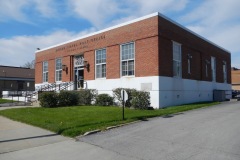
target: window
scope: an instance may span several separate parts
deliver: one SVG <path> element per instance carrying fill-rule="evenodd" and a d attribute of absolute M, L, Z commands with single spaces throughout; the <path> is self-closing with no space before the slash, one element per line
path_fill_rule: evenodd
<path fill-rule="evenodd" d="M 211 57 L 211 65 L 212 77 L 212 81 L 216 82 L 216 58 L 215 57 Z"/>
<path fill-rule="evenodd" d="M 106 76 L 106 49 L 99 49 L 101 50 L 96 50 L 95 55 L 96 63 L 95 61 L 96 65 L 96 78 L 105 78 Z"/>
<path fill-rule="evenodd" d="M 55 81 L 62 81 L 62 59 L 58 58 L 60 59 L 56 59 L 56 67 L 55 65 L 56 69 L 55 67 L 56 72 Z"/>
<path fill-rule="evenodd" d="M 188 59 L 188 74 L 191 74 L 191 61 L 192 60 Z"/>
<path fill-rule="evenodd" d="M 208 64 L 206 62 L 205 71 L 206 73 L 206 77 L 208 77 Z"/>
<path fill-rule="evenodd" d="M 135 51 L 135 47 L 133 42 L 129 43 L 121 45 L 121 75 L 124 76 L 131 76 L 135 74 L 134 71 L 134 67 Z"/>
<path fill-rule="evenodd" d="M 182 71 L 181 60 L 181 44 L 174 42 L 173 43 L 173 76 L 176 77 L 180 77 L 182 76 L 181 71 Z"/>
<path fill-rule="evenodd" d="M 226 83 L 227 83 L 227 68 L 226 61 L 223 61 L 223 82 Z"/>
<path fill-rule="evenodd" d="M 192 57 L 191 54 L 188 54 L 187 56 L 188 70 L 188 74 L 191 74 L 191 61 Z"/>
<path fill-rule="evenodd" d="M 44 62 L 43 63 L 43 82 L 48 82 L 48 62 L 46 61 Z"/>

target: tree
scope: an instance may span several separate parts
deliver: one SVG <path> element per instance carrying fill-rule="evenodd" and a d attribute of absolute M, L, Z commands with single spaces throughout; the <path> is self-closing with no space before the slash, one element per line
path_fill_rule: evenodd
<path fill-rule="evenodd" d="M 27 62 L 23 65 L 21 67 L 33 69 L 35 68 L 35 60 L 30 61 L 32 62 Z"/>

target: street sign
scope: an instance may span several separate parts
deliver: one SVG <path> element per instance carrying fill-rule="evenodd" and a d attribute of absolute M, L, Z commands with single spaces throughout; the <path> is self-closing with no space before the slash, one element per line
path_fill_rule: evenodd
<path fill-rule="evenodd" d="M 123 107 L 122 114 L 122 118 L 124 121 L 124 113 L 125 103 L 128 99 L 128 95 L 126 91 L 123 89 L 121 91 L 121 98 L 123 102 Z"/>
<path fill-rule="evenodd" d="M 127 90 L 122 89 L 121 92 L 121 98 L 125 103 L 128 99 L 128 95 L 126 91 Z"/>

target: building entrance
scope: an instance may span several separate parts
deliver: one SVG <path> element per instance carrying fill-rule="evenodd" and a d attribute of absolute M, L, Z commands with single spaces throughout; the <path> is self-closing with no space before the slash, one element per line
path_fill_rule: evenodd
<path fill-rule="evenodd" d="M 75 70 L 75 89 L 82 89 L 84 86 L 84 68 L 82 67 L 76 67 Z"/>
<path fill-rule="evenodd" d="M 83 55 L 76 55 L 78 56 L 74 56 L 74 76 L 75 86 L 75 90 L 84 88 L 84 59 Z"/>

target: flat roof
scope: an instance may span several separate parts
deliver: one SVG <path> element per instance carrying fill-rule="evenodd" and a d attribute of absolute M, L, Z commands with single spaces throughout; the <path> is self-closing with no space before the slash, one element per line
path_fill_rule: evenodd
<path fill-rule="evenodd" d="M 122 23 L 108 28 L 91 33 L 77 38 L 54 45 L 35 51 L 35 53 L 37 53 L 46 50 L 56 47 L 72 42 L 86 38 L 92 36 L 108 31 L 124 26 L 137 22 L 143 20 L 156 16 L 159 16 L 165 19 L 181 28 L 191 33 L 205 41 L 229 53 L 231 52 L 218 45 L 212 42 L 205 38 L 194 32 L 182 25 L 176 22 L 162 14 L 158 12 L 156 12 L 148 15 L 146 15 L 141 17 L 133 20 Z"/>
<path fill-rule="evenodd" d="M 20 67 L 4 66 L 1 66 L 0 64 L 0 78 L 21 78 L 34 79 L 35 77 L 35 69 L 26 68 Z"/>

